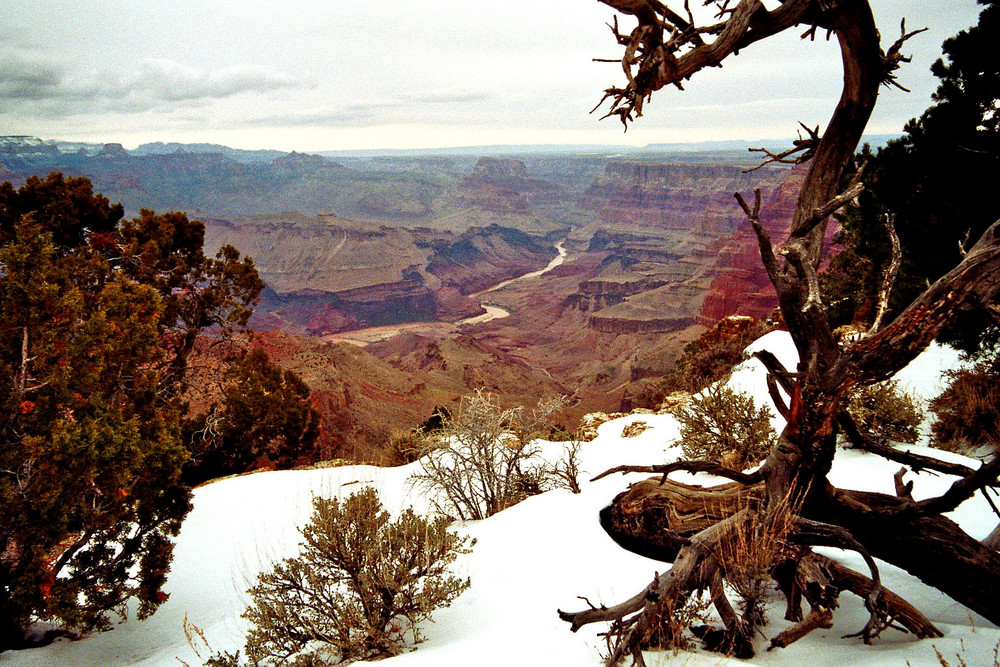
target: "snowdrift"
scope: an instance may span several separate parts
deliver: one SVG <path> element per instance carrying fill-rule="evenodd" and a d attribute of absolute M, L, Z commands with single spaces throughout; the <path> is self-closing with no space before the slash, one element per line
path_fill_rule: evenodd
<path fill-rule="evenodd" d="M 389 659 L 385 667 L 483 665 L 596 666 L 602 664 L 601 626 L 587 626 L 575 635 L 557 618 L 556 609 L 580 609 L 583 595 L 595 604 L 620 602 L 642 588 L 665 565 L 624 551 L 612 542 L 598 525 L 598 511 L 630 483 L 643 477 L 617 475 L 593 483 L 582 480 L 583 494 L 553 491 L 534 497 L 487 520 L 461 525 L 459 529 L 478 540 L 472 553 L 458 560 L 457 574 L 471 577 L 472 587 L 422 629 L 426 640 L 414 651 Z M 390 512 L 409 506 L 426 513 L 429 503 L 407 481 L 417 464 L 391 469 L 357 466 L 320 470 L 259 473 L 214 483 L 195 490 L 194 507 L 180 534 L 167 586 L 170 598 L 150 620 L 125 622 L 111 631 L 76 641 L 62 640 L 43 648 L 0 654 L 0 666 L 57 665 L 157 666 L 202 665 L 182 632 L 185 618 L 201 629 L 215 651 L 241 649 L 246 625 L 240 615 L 248 601 L 245 591 L 263 568 L 297 551 L 298 527 L 308 519 L 313 494 L 345 496 L 365 485 L 375 487 Z M 884 584 L 913 603 L 944 631 L 944 638 L 918 641 L 898 631 L 886 631 L 874 646 L 864 646 L 860 638 L 842 638 L 861 629 L 867 618 L 862 606 L 846 600 L 836 615 L 833 629 L 817 631 L 786 649 L 764 652 L 767 642 L 760 638 L 757 657 L 749 661 L 731 660 L 712 653 L 648 653 L 649 665 L 903 665 L 940 667 L 937 652 L 952 664 L 993 665 L 1000 630 L 941 593 L 922 585 L 904 572 L 881 563 Z M 583 446 L 581 457 L 585 480 L 617 464 L 653 464 L 679 458 L 677 422 L 669 415 L 636 414 L 603 423 L 597 438 Z M 870 454 L 846 450 L 839 452 L 831 478 L 837 486 L 893 493 L 893 475 L 900 467 Z M 935 345 L 897 376 L 903 386 L 925 399 L 935 396 L 943 386 L 941 372 L 960 363 L 956 352 Z M 988 534 L 998 521 L 980 495 L 949 515 L 978 540 Z M 768 404 L 763 368 L 754 360 L 739 366 L 729 382 L 733 387 L 751 393 L 760 404 Z M 772 332 L 752 345 L 751 349 L 767 348 L 792 368 L 796 357 L 787 333 Z M 948 477 L 913 473 L 915 499 L 938 494 L 952 482 Z M 770 637 L 789 625 L 782 618 L 784 601 L 775 594 L 766 632 Z M 863 572 L 863 561 L 853 553 L 828 548 L 821 551 Z M 622 437 L 623 428 L 640 420 L 650 427 L 635 437 Z M 722 481 L 708 477 L 679 474 L 677 480 L 708 485 Z M 561 452 L 560 443 L 541 443 L 545 452 L 556 458 Z M 961 457 L 937 451 L 936 456 L 968 461 Z"/>

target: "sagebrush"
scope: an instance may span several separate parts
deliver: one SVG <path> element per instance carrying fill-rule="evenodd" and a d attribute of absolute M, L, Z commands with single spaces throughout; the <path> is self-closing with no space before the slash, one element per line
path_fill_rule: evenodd
<path fill-rule="evenodd" d="M 919 426 L 922 420 L 921 410 L 913 396 L 900 388 L 897 381 L 889 380 L 856 389 L 847 402 L 847 410 L 862 431 L 903 443 L 914 443 L 917 439 Z"/>
<path fill-rule="evenodd" d="M 771 411 L 766 407 L 757 407 L 750 396 L 741 392 L 737 392 L 722 384 L 714 384 L 674 413 L 680 425 L 681 446 L 685 458 L 714 461 L 733 469 L 741 470 L 757 463 L 766 457 L 776 439 L 776 435 L 771 423 Z"/>
<path fill-rule="evenodd" d="M 469 586 L 469 581 L 449 574 L 449 567 L 459 555 L 470 552 L 470 540 L 449 530 L 446 517 L 422 518 L 407 508 L 393 521 L 373 490 L 368 487 L 344 499 L 314 498 L 311 521 L 299 531 L 302 536 L 301 553 L 276 565 L 272 571 L 261 574 L 256 585 L 249 592 L 253 600 L 243 616 L 254 625 L 246 637 L 245 653 L 252 665 L 313 665 L 348 662 L 395 655 L 420 639 L 417 625 L 438 608 L 448 605 Z M 234 656 L 216 656 L 215 660 L 234 660 Z"/>
<path fill-rule="evenodd" d="M 932 445 L 950 451 L 965 452 L 984 445 L 1000 450 L 1000 347 L 995 347 L 985 354 L 970 368 L 949 372 L 950 383 L 946 390 L 931 402 L 931 410 L 937 415 L 932 427 Z"/>

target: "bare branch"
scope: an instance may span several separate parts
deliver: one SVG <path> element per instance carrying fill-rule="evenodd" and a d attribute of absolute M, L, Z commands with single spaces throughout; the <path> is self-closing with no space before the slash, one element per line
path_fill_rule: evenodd
<path fill-rule="evenodd" d="M 768 392 L 773 404 L 781 417 L 787 421 L 792 417 L 788 406 L 780 393 L 777 380 L 772 374 L 768 373 L 766 377 L 766 381 Z"/>
<path fill-rule="evenodd" d="M 638 610 L 638 615 L 627 622 L 635 624 L 618 643 L 606 664 L 610 666 L 617 665 L 625 655 L 636 655 L 640 648 L 639 641 L 658 619 L 665 605 L 671 605 L 681 602 L 694 590 L 706 588 L 718 566 L 714 554 L 719 553 L 721 543 L 746 524 L 751 510 L 744 509 L 700 531 L 679 551 L 671 569 L 662 575 L 657 575 L 641 592 L 624 603 L 608 609 L 589 609 L 573 613 L 559 611 L 559 618 L 570 623 L 573 630 L 589 623 L 621 619 Z"/>
<path fill-rule="evenodd" d="M 902 624 L 904 631 L 908 631 L 918 638 L 940 637 L 944 634 L 920 612 L 900 596 L 888 589 L 882 587 L 882 596 L 890 617 Z M 869 597 L 874 587 L 872 579 L 843 565 L 832 559 L 813 552 L 809 557 L 818 561 L 830 575 L 835 585 L 843 590 L 847 590 L 865 599 Z"/>
<path fill-rule="evenodd" d="M 773 375 L 783 390 L 790 395 L 793 393 L 795 384 L 795 374 L 789 372 L 773 353 L 767 350 L 759 350 L 752 355 L 764 365 L 770 375 Z"/>
<path fill-rule="evenodd" d="M 894 215 L 886 214 L 883 219 L 888 232 L 891 243 L 891 255 L 889 265 L 884 274 L 878 297 L 878 307 L 876 316 L 868 332 L 869 335 L 876 332 L 881 328 L 883 319 L 888 308 L 888 303 L 902 260 L 900 241 L 894 225 Z"/>
<path fill-rule="evenodd" d="M 868 163 L 862 162 L 858 167 L 848 187 L 844 190 L 821 205 L 814 208 L 809 218 L 793 232 L 790 238 L 795 239 L 806 237 L 818 225 L 826 220 L 832 215 L 846 205 L 857 198 L 865 190 L 861 179 Z"/>
<path fill-rule="evenodd" d="M 768 651 L 777 648 L 784 648 L 818 628 L 828 629 L 832 627 L 832 610 L 824 607 L 813 607 L 803 620 L 781 632 L 771 639 Z"/>
<path fill-rule="evenodd" d="M 755 200 L 752 210 L 739 192 L 733 194 L 751 224 L 758 242 L 759 250 L 764 267 L 772 283 L 780 279 L 780 269 L 769 234 L 764 228 L 759 218 L 762 200 L 761 190 L 758 188 L 754 190 Z"/>
<path fill-rule="evenodd" d="M 774 153 L 765 148 L 749 148 L 749 152 L 761 152 L 768 158 L 756 166 L 742 171 L 745 173 L 750 173 L 772 163 L 791 164 L 801 164 L 811 159 L 820 141 L 819 126 L 814 129 L 810 128 L 800 121 L 800 126 L 808 133 L 808 138 L 803 138 L 800 131 L 798 139 L 793 141 L 793 147 L 779 153 Z M 803 154 L 793 159 L 788 159 L 793 155 L 800 152 Z"/>
<path fill-rule="evenodd" d="M 987 491 L 986 487 L 982 487 L 980 491 L 982 495 L 989 505 L 996 516 L 1000 517 L 1000 510 L 990 496 L 989 492 Z"/>
<path fill-rule="evenodd" d="M 984 307 L 986 314 L 990 316 L 994 321 L 994 323 L 1000 326 L 1000 305 L 994 304 L 986 304 Z"/>
<path fill-rule="evenodd" d="M 571 624 L 571 631 L 575 632 L 585 625 L 597 622 L 603 622 L 622 619 L 626 616 L 640 611 L 652 590 L 656 580 L 636 595 L 622 603 L 611 607 L 602 606 L 596 607 L 588 601 L 589 609 L 579 612 L 565 612 L 561 610 L 557 610 L 560 619 Z"/>
<path fill-rule="evenodd" d="M 799 239 L 794 239 L 785 244 L 780 253 L 786 257 L 791 265 L 795 268 L 799 275 L 799 283 L 806 288 L 806 297 L 801 302 L 800 309 L 803 314 L 811 310 L 819 312 L 824 310 L 822 301 L 818 275 L 813 265 L 808 259 L 808 246 Z"/>
<path fill-rule="evenodd" d="M 1000 470 L 1000 456 L 996 456 L 992 461 L 983 465 L 973 473 L 956 481 L 945 493 L 938 497 L 926 499 L 916 503 L 917 508 L 924 514 L 937 514 L 953 510 L 983 487 L 996 483 Z"/>
<path fill-rule="evenodd" d="M 605 471 L 590 480 L 595 481 L 617 473 L 635 473 L 662 474 L 665 480 L 669 473 L 678 471 L 707 473 L 745 484 L 753 485 L 763 480 L 760 469 L 752 473 L 746 473 L 734 470 L 710 461 L 679 461 L 668 464 L 643 466 L 627 465 L 620 465 Z"/>
<path fill-rule="evenodd" d="M 803 544 L 839 547 L 854 550 L 860 554 L 871 572 L 872 588 L 865 600 L 865 605 L 871 616 L 860 634 L 867 645 L 889 625 L 882 595 L 882 589 L 878 567 L 870 553 L 849 531 L 842 527 L 798 517 L 796 517 L 796 530 L 789 536 L 790 540 Z"/>
<path fill-rule="evenodd" d="M 906 92 L 911 92 L 906 88 L 898 83 L 895 73 L 901 64 L 911 62 L 911 58 L 901 54 L 901 49 L 904 43 L 915 35 L 927 31 L 928 27 L 906 33 L 905 18 L 902 19 L 900 28 L 901 36 L 892 44 L 887 52 L 882 55 L 882 68 L 881 81 L 882 85 L 890 86 L 894 86 Z"/>
<path fill-rule="evenodd" d="M 958 247 L 960 255 L 963 259 L 967 256 L 967 244 L 968 244 L 971 232 L 971 227 L 965 231 L 964 237 L 958 242 Z"/>
<path fill-rule="evenodd" d="M 903 499 L 912 501 L 913 500 L 912 496 L 913 484 L 912 480 L 904 483 L 903 479 L 907 471 L 906 467 L 901 467 L 893 476 L 895 492 L 898 497 Z"/>
<path fill-rule="evenodd" d="M 1000 221 L 990 226 L 959 265 L 933 284 L 890 324 L 874 334 L 860 340 L 845 350 L 837 365 L 850 368 L 858 382 L 868 384 L 889 378 L 911 361 L 936 337 L 959 309 L 980 307 L 984 304 L 995 303 L 1000 293 Z"/>
<path fill-rule="evenodd" d="M 627 37 L 618 33 L 617 24 L 613 27 L 616 40 L 626 48 L 621 60 L 627 81 L 626 87 L 607 88 L 601 102 L 612 101 L 605 117 L 618 116 L 627 129 L 629 122 L 642 115 L 643 105 L 654 91 L 672 85 L 682 89 L 684 82 L 701 69 L 720 66 L 725 58 L 757 41 L 778 33 L 799 23 L 811 7 L 813 0 L 786 0 L 776 9 L 768 11 L 759 0 L 740 0 L 735 7 L 723 6 L 719 16 L 726 15 L 725 20 L 711 25 L 697 26 L 689 9 L 687 19 L 657 0 L 600 0 L 605 4 L 638 20 L 638 24 Z M 706 36 L 716 36 L 713 41 L 706 41 Z"/>
<path fill-rule="evenodd" d="M 844 410 L 838 417 L 838 422 L 844 434 L 856 448 L 881 456 L 887 459 L 907 466 L 917 473 L 924 470 L 965 477 L 976 471 L 967 466 L 897 449 L 886 443 L 877 440 L 861 432 L 853 418 Z"/>

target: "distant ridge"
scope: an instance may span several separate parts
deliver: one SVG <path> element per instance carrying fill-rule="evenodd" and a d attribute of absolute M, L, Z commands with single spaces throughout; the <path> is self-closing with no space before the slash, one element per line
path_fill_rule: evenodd
<path fill-rule="evenodd" d="M 131 155 L 155 155 L 174 154 L 180 152 L 185 153 L 220 154 L 240 162 L 248 163 L 263 162 L 270 162 L 289 153 L 284 151 L 264 149 L 258 150 L 252 150 L 236 149 L 217 144 L 205 143 L 188 144 L 175 142 L 154 142 L 140 145 L 136 149 L 128 151 Z"/>
<path fill-rule="evenodd" d="M 371 149 L 308 151 L 327 158 L 410 157 L 446 156 L 452 157 L 507 156 L 584 155 L 644 160 L 665 155 L 725 154 L 730 155 L 747 152 L 751 148 L 791 145 L 791 138 L 752 141 L 740 140 L 665 143 L 636 146 L 620 144 L 526 144 L 463 146 L 435 148 Z M 204 143 L 151 142 L 126 151 L 130 155 L 166 155 L 180 153 L 205 154 L 218 154 L 243 163 L 269 163 L 278 158 L 289 155 L 288 151 L 265 149 L 252 150 L 231 148 L 220 144 Z M 64 154 L 79 153 L 94 155 L 99 154 L 107 144 L 56 140 L 46 140 L 24 135 L 0 136 L 0 149 L 8 153 L 50 151 L 54 149 Z M 879 147 L 900 135 L 864 135 L 863 142 Z"/>
<path fill-rule="evenodd" d="M 649 155 L 711 153 L 737 153 L 764 146 L 772 147 L 791 144 L 792 138 L 757 140 L 738 140 L 662 143 L 639 146 L 620 144 L 529 144 L 460 146 L 435 148 L 379 149 L 362 149 L 327 151 L 318 151 L 317 154 L 330 158 L 387 156 L 394 157 L 456 156 L 462 157 L 481 156 L 552 155 L 582 155 L 636 157 L 640 159 Z M 865 135 L 862 141 L 877 147 L 900 135 Z"/>

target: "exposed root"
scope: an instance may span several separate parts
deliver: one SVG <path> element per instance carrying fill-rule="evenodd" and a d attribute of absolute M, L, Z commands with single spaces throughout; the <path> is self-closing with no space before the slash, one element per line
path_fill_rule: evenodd
<path fill-rule="evenodd" d="M 645 590 L 614 607 L 593 606 L 578 612 L 558 612 L 574 631 L 590 623 L 607 622 L 608 666 L 617 665 L 628 656 L 639 666 L 643 649 L 677 645 L 683 624 L 696 619 L 678 612 L 705 590 L 721 621 L 719 626 L 692 625 L 691 630 L 705 648 L 745 659 L 754 655 L 753 637 L 766 623 L 763 612 L 771 582 L 776 582 L 787 600 L 786 618 L 796 624 L 771 638 L 768 650 L 785 647 L 816 629 L 830 627 L 842 591 L 848 590 L 861 597 L 871 617 L 857 635 L 869 643 L 890 627 L 922 638 L 940 636 L 940 631 L 905 600 L 880 585 L 877 566 L 865 548 L 843 528 L 802 518 L 799 508 L 786 500 L 767 504 L 753 489 L 737 483 L 704 489 L 652 478 L 640 483 L 616 499 L 612 508 L 620 508 L 610 529 L 646 535 L 647 531 L 672 537 L 658 554 L 645 553 L 674 563 L 669 572 L 657 574 Z M 833 545 L 857 550 L 865 559 L 873 576 L 867 577 L 811 550 L 810 545 Z M 655 525 L 622 522 L 632 515 L 663 517 Z M 684 509 L 696 498 L 702 498 L 701 510 Z M 613 535 L 619 543 L 628 546 L 621 534 Z M 802 602 L 809 604 L 809 612 L 803 615 Z"/>
<path fill-rule="evenodd" d="M 769 651 L 775 648 L 784 648 L 818 628 L 828 629 L 832 626 L 833 610 L 819 606 L 812 609 L 809 614 L 795 625 L 781 632 L 770 640 Z"/>

